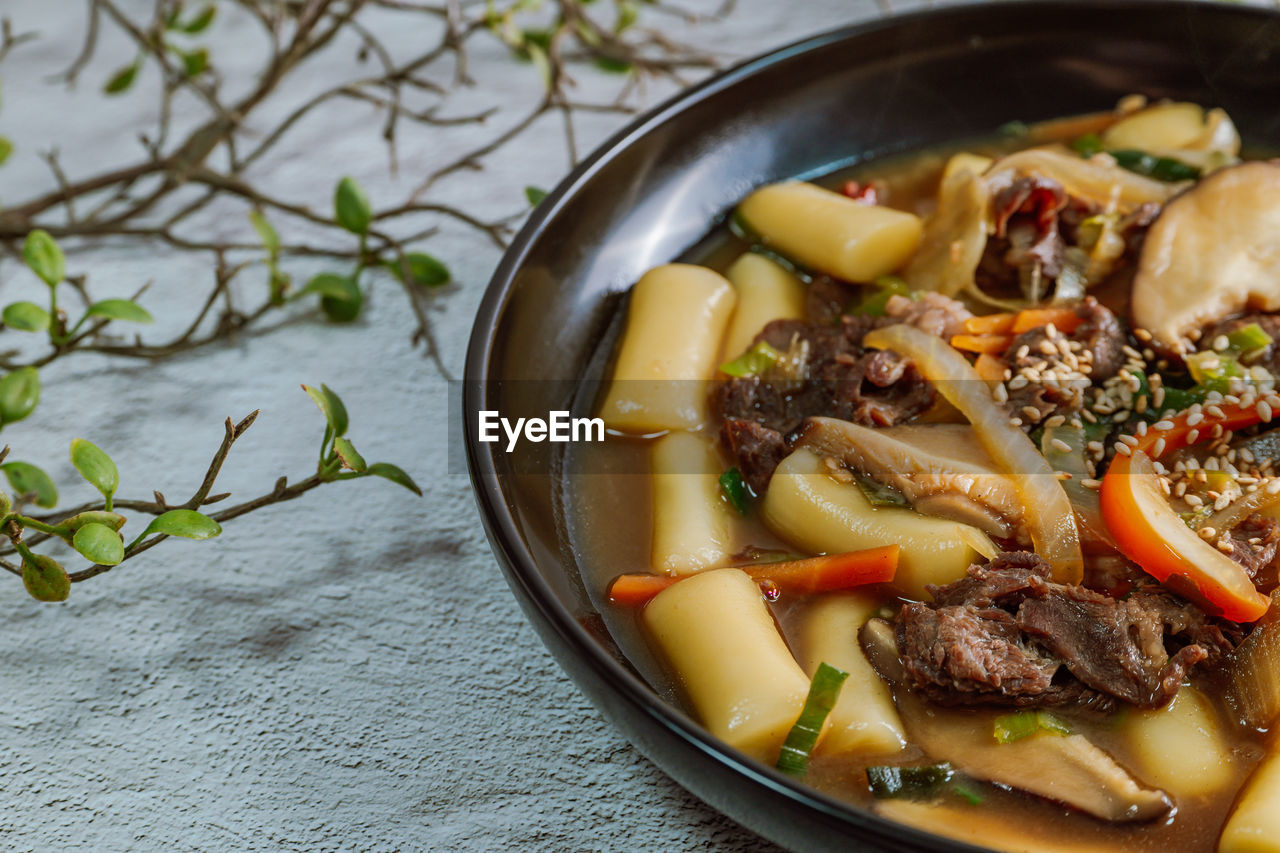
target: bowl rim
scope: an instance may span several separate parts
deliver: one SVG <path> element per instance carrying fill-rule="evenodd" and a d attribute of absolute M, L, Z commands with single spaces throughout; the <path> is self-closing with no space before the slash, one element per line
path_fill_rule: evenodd
<path fill-rule="evenodd" d="M 833 797 L 758 762 L 714 737 L 688 714 L 662 699 L 642 678 L 608 653 L 538 574 L 533 553 L 524 542 L 513 508 L 504 500 L 494 458 L 494 446 L 479 443 L 465 413 L 482 408 L 497 326 L 533 245 L 578 191 L 606 164 L 668 120 L 761 71 L 792 58 L 852 38 L 910 26 L 919 20 L 1034 9 L 1050 12 L 1188 11 L 1214 9 L 1213 15 L 1252 17 L 1273 22 L 1280 19 L 1280 9 L 1247 5 L 1224 4 L 1215 0 L 965 0 L 943 6 L 887 15 L 811 34 L 731 65 L 669 96 L 606 138 L 560 180 L 531 213 L 505 251 L 491 277 L 476 313 L 465 358 L 461 413 L 468 475 L 489 542 L 514 594 L 539 612 L 546 624 L 613 693 L 648 716 L 670 734 L 714 762 L 799 805 L 875 837 L 886 838 L 886 832 L 922 847 L 940 844 L 957 851 L 983 851 L 988 849 L 904 824 Z"/>

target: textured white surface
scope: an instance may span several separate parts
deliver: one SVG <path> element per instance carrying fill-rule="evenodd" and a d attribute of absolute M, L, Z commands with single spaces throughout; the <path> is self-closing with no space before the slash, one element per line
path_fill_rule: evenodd
<path fill-rule="evenodd" d="M 333 328 L 310 319 L 151 367 L 81 357 L 46 370 L 44 402 L 32 418 L 3 432 L 17 457 L 43 464 L 64 484 L 75 481 L 65 450 L 71 436 L 84 435 L 114 454 L 124 473 L 121 494 L 146 497 L 154 486 L 174 499 L 194 488 L 221 434 L 221 418 L 264 411 L 225 469 L 224 486 L 242 497 L 267 491 L 278 474 L 307 475 L 319 437 L 319 418 L 297 383 L 326 381 L 343 395 L 353 416 L 352 434 L 366 457 L 399 462 L 424 486 L 424 501 L 381 481 L 340 484 L 234 522 L 217 543 L 173 542 L 75 589 L 65 606 L 37 605 L 9 578 L 0 589 L 0 773 L 5 793 L 0 835 L 12 850 L 497 849 L 761 850 L 768 846 L 695 800 L 634 751 L 582 697 L 539 644 L 507 589 L 484 540 L 465 476 L 449 475 L 444 446 L 447 386 L 408 339 L 412 329 L 397 292 L 376 286 L 368 315 L 353 328 Z M 57 145 L 73 177 L 127 158 L 153 105 L 143 92 L 107 103 L 96 89 L 120 58 L 93 65 L 78 92 L 69 94 L 44 83 L 78 48 L 81 3 L 4 0 L 2 13 L 43 37 L 5 63 L 0 130 L 21 148 L 0 174 L 0 197 L 15 200 L 50 183 L 34 152 Z M 377 197 L 394 193 L 449 154 L 427 136 L 406 140 L 400 180 L 389 175 L 367 111 L 346 104 L 300 127 L 287 149 L 260 170 L 261 179 L 322 209 L 337 175 L 352 172 Z M 739 58 L 809 33 L 877 14 L 872 0 L 794 3 L 743 0 L 727 22 L 690 28 L 683 37 Z M 145 301 L 158 317 L 181 317 L 205 286 L 207 268 L 157 251 L 121 248 L 74 255 L 69 263 L 103 295 L 125 295 L 147 280 L 156 282 Z M 441 190 L 487 215 L 518 209 L 526 183 L 551 187 L 567 166 L 559 125 L 551 120 L 486 171 L 450 181 Z M 452 229 L 431 248 L 450 262 L 460 283 L 437 315 L 447 364 L 460 373 L 471 317 L 498 252 L 472 234 Z M 472 55 L 479 86 L 455 96 L 458 114 L 492 103 L 517 108 L 533 96 L 514 81 L 506 52 L 494 46 Z M 5 303 L 39 288 L 7 257 L 0 264 Z M 238 66 L 248 50 L 231 22 L 218 30 L 217 60 Z M 586 149 L 624 121 L 619 116 L 589 116 L 579 129 Z M 348 69 L 314 67 L 316 84 Z M 87 488 L 64 493 L 64 506 L 90 497 Z M 584 91 L 617 84 L 582 79 Z M 398 33 L 402 47 L 418 35 Z"/>

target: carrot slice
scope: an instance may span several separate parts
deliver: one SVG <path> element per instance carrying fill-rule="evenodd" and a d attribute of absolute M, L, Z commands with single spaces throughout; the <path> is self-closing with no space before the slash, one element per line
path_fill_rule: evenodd
<path fill-rule="evenodd" d="M 1057 307 L 1025 309 L 1016 314 L 1011 330 L 1016 335 L 1053 323 L 1058 330 L 1068 334 L 1074 331 L 1083 321 L 1073 308 Z"/>
<path fill-rule="evenodd" d="M 967 334 L 953 336 L 950 340 L 951 347 L 970 352 L 991 354 L 992 355 L 1002 353 L 1007 349 L 1014 339 L 1012 335 L 974 335 Z"/>
<path fill-rule="evenodd" d="M 790 561 L 739 567 L 757 582 L 771 582 L 780 592 L 802 595 L 840 590 L 868 584 L 891 582 L 895 576 L 899 557 L 899 545 L 888 546 Z M 615 604 L 631 607 L 641 607 L 660 592 L 678 582 L 683 578 L 648 574 L 624 574 L 615 579 L 609 587 L 609 598 Z"/>
<path fill-rule="evenodd" d="M 1016 315 L 1009 313 L 998 313 L 987 315 L 981 315 L 968 318 L 965 322 L 965 330 L 970 333 L 979 335 L 992 334 L 1009 334 L 1013 329 Z"/>
<path fill-rule="evenodd" d="M 974 362 L 975 370 L 983 380 L 989 383 L 1003 382 L 1006 369 L 1005 363 L 992 355 L 982 352 Z"/>

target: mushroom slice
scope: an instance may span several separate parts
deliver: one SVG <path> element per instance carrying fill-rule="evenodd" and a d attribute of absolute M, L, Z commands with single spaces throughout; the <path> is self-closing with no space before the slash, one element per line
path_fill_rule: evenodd
<path fill-rule="evenodd" d="M 892 627 L 882 619 L 872 619 L 859 634 L 870 662 L 894 686 L 896 703 L 910 741 L 918 745 L 933 759 L 946 761 L 972 777 L 1007 786 L 1065 804 L 1109 822 L 1134 822 L 1150 820 L 1167 814 L 1173 808 L 1170 798 L 1162 791 L 1145 788 L 1107 753 L 1079 733 L 1065 736 L 1041 733 L 1006 744 L 997 744 L 992 734 L 997 713 L 932 707 L 901 684 L 902 671 Z"/>
<path fill-rule="evenodd" d="M 1133 324 L 1150 332 L 1158 343 L 1172 351 L 1185 351 L 1190 331 L 1246 309 L 1268 311 L 1280 310 L 1280 165 L 1273 162 L 1254 161 L 1222 169 L 1201 180 L 1192 189 L 1167 204 L 1147 233 L 1133 285 L 1131 305 Z"/>
<path fill-rule="evenodd" d="M 810 417 L 799 442 L 820 455 L 836 458 L 852 470 L 899 490 L 919 513 L 970 524 L 997 538 L 1017 538 L 1022 527 L 1022 511 L 1013 478 L 1001 472 L 977 439 L 971 426 L 964 424 L 907 425 L 872 429 L 834 418 Z"/>

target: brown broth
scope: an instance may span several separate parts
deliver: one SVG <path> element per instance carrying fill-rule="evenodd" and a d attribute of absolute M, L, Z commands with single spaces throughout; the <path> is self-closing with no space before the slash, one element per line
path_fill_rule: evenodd
<path fill-rule="evenodd" d="M 1059 850 L 1212 851 L 1238 791 L 1264 752 L 1257 733 L 1242 732 L 1219 706 L 1218 724 L 1235 760 L 1235 781 L 1206 796 L 1176 798 L 1176 812 L 1166 820 L 1139 824 L 1110 824 L 1035 796 L 989 784 L 971 783 L 984 799 L 976 806 L 946 793 L 930 808 L 873 799 L 866 781 L 867 758 L 819 756 L 812 761 L 807 781 L 826 793 L 858 807 L 882 813 L 946 835 L 1010 850 Z M 636 612 L 609 604 L 606 593 L 609 582 L 620 573 L 648 571 L 652 520 L 651 485 L 647 470 L 648 440 L 611 434 L 602 442 L 569 445 L 564 493 L 569 539 L 587 590 L 613 638 L 642 677 L 668 700 L 684 706 L 680 688 L 647 641 Z M 961 150 L 996 155 L 1048 139 L 1033 132 L 1032 137 L 988 139 L 887 158 L 850 167 L 815 180 L 832 188 L 847 180 L 876 180 L 888 189 L 889 206 L 927 215 L 947 156 Z M 1138 766 L 1133 747 L 1115 720 L 1062 712 L 1072 726 L 1129 768 Z M 681 258 L 722 271 L 748 247 L 722 225 Z M 784 636 L 793 647 L 807 602 L 784 599 L 770 605 Z M 739 524 L 737 546 L 787 549 L 757 518 Z M 929 758 L 913 747 L 891 763 L 928 763 Z M 975 725 L 990 725 L 990 712 L 974 712 Z M 1216 696 L 1211 682 L 1196 682 L 1208 697 Z M 901 600 L 886 596 L 884 605 L 895 609 Z"/>

